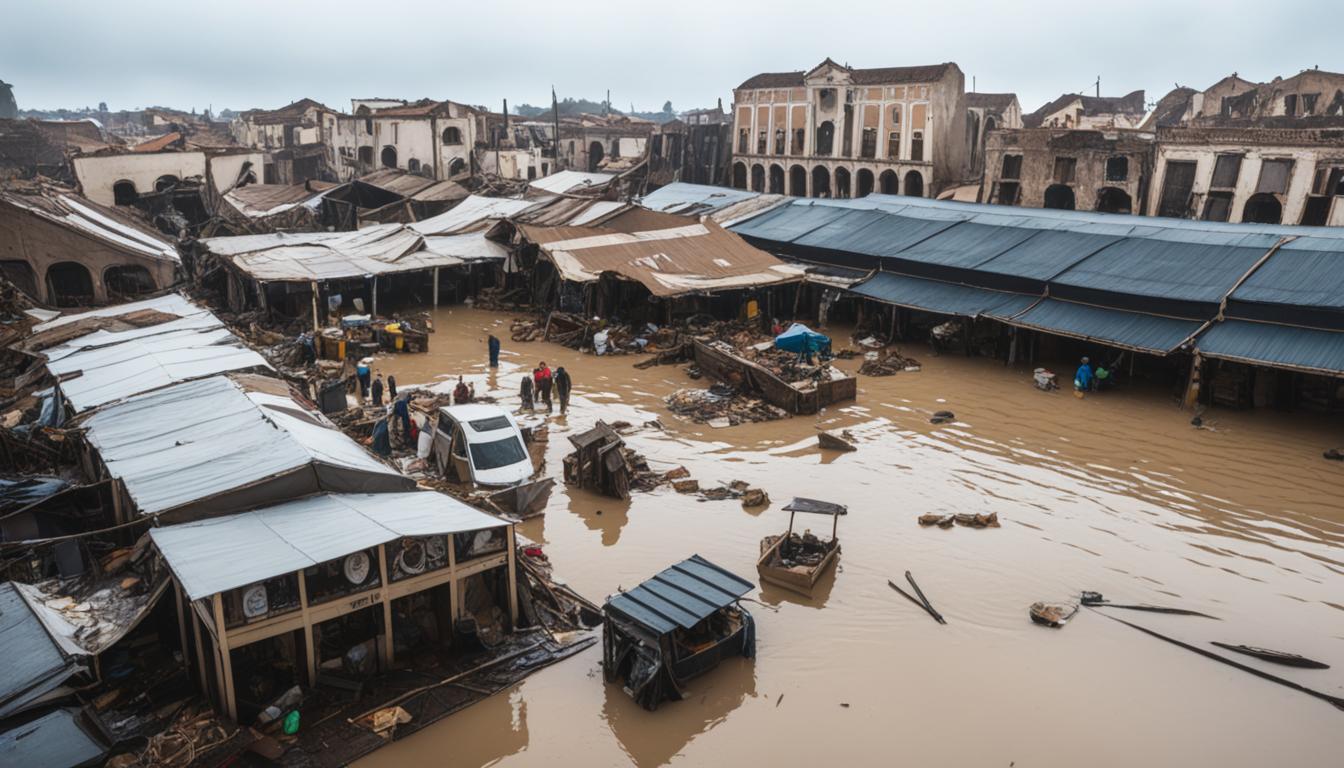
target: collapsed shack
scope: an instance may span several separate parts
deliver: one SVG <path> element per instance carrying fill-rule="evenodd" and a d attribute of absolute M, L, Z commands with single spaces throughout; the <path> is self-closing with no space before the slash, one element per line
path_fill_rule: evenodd
<path fill-rule="evenodd" d="M 747 359 L 741 351 L 722 341 L 706 341 L 698 339 L 694 341 L 694 362 L 700 371 L 731 386 L 737 391 L 758 395 L 773 405 L 795 415 L 815 414 L 822 408 L 833 403 L 856 399 L 857 381 L 829 365 L 808 366 L 797 361 L 799 356 L 772 349 L 762 352 L 755 360 Z"/>
<path fill-rule="evenodd" d="M 571 435 L 569 439 L 575 450 L 563 460 L 565 482 L 586 489 L 593 489 L 602 494 L 619 499 L 629 499 L 632 473 L 626 455 L 624 441 L 613 429 L 602 420 L 598 420 L 594 427 L 577 435 Z"/>
<path fill-rule="evenodd" d="M 780 314 L 787 304 L 779 289 L 800 282 L 804 271 L 753 247 L 716 223 L 632 208 L 603 219 L 600 225 L 547 226 L 525 223 L 515 223 L 518 263 L 531 271 L 531 288 L 537 304 L 579 316 L 608 318 L 614 326 L 626 323 L 642 328 L 649 323 L 672 325 L 677 319 L 705 313 L 722 319 Z"/>
<path fill-rule="evenodd" d="M 732 387 L 721 384 L 716 384 L 706 389 L 683 388 L 672 393 L 664 399 L 671 413 L 716 427 L 736 426 L 743 423 L 770 421 L 787 418 L 789 413 L 757 397 L 742 394 Z"/>
<path fill-rule="evenodd" d="M 323 198 L 322 203 L 324 218 L 332 220 L 339 229 L 354 230 L 373 224 L 390 223 L 408 223 L 426 220 L 443 213 L 468 196 L 468 190 L 453 180 L 439 181 L 393 168 L 385 168 L 362 176 Z"/>
<path fill-rule="evenodd" d="M 753 617 L 737 601 L 754 588 L 753 584 L 696 555 L 666 569 L 640 585 L 609 598 L 604 608 L 603 671 L 607 684 L 622 682 L 625 690 L 644 708 L 652 711 L 665 699 L 680 700 L 686 682 L 717 667 L 722 660 L 739 655 L 752 659 L 755 654 L 755 629 Z"/>

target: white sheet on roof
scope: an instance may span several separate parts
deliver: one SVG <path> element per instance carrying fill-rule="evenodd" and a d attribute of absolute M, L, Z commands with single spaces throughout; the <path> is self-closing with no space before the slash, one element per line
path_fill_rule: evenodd
<path fill-rule="evenodd" d="M 407 225 L 409 229 L 424 235 L 444 235 L 457 233 L 479 225 L 489 220 L 507 218 L 547 202 L 510 198 L 489 198 L 471 194 L 447 212 L 420 222 Z"/>
<path fill-rule="evenodd" d="M 79 313 L 61 315 L 35 326 L 32 331 L 36 333 L 62 326 L 81 319 L 97 317 L 117 317 L 144 310 L 153 310 L 181 317 L 209 312 L 208 310 L 193 303 L 180 294 L 173 293 L 154 298 L 107 307 Z"/>
<path fill-rule="evenodd" d="M 57 377 L 80 374 L 60 382 L 59 386 L 76 412 L 83 412 L 109 403 L 176 383 L 230 371 L 271 367 L 262 356 L 248 348 L 227 329 L 221 328 L 187 329 L 134 338 L 122 342 L 69 353 L 48 362 L 48 369 Z"/>
<path fill-rule="evenodd" d="M 152 529 L 151 536 L 190 599 L 194 600 L 299 570 L 403 537 L 446 534 L 506 526 L 506 522 L 470 507 L 444 494 L 428 491 L 398 493 L 320 495 L 230 516 Z"/>
<path fill-rule="evenodd" d="M 585 172 L 570 170 L 563 170 L 533 181 L 529 183 L 529 188 L 560 194 L 605 186 L 616 178 L 615 174 Z"/>
<path fill-rule="evenodd" d="M 312 464 L 334 465 L 355 472 L 401 476 L 366 453 L 357 443 L 291 399 L 258 392 L 248 392 L 227 377 L 219 376 L 172 386 L 113 405 L 87 419 L 88 438 L 113 477 L 119 477 L 142 513 L 154 514 L 247 485 Z"/>

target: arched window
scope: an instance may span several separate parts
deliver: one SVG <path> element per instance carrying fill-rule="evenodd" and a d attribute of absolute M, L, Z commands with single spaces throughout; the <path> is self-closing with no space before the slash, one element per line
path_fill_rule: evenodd
<path fill-rule="evenodd" d="M 1061 184 L 1050 185 L 1044 192 L 1043 207 L 1052 209 L 1075 210 L 1075 195 L 1073 189 L 1067 185 Z"/>
<path fill-rule="evenodd" d="M 454 126 L 449 126 L 444 129 L 442 133 L 442 140 L 445 145 L 457 145 L 462 143 L 461 130 Z"/>
<path fill-rule="evenodd" d="M 817 134 L 817 144 L 816 153 L 821 156 L 829 156 L 833 154 L 834 134 L 835 133 L 834 124 L 830 121 L 825 121 L 818 127 Z"/>
<path fill-rule="evenodd" d="M 412 158 L 407 161 L 407 170 L 412 173 L 418 173 L 421 167 L 421 163 L 417 158 Z"/>
<path fill-rule="evenodd" d="M 836 169 L 835 174 L 834 196 L 837 198 L 849 198 L 851 195 L 851 175 L 849 169 L 841 167 Z"/>
<path fill-rule="evenodd" d="M 454 158 L 449 165 L 449 176 L 456 176 L 466 171 L 466 162 L 461 158 Z"/>
<path fill-rule="evenodd" d="M 815 166 L 812 171 L 812 197 L 821 198 L 827 198 L 831 197 L 830 186 L 830 174 L 824 166 Z"/>
<path fill-rule="evenodd" d="M 397 168 L 397 152 L 395 147 L 389 145 L 384 147 L 381 153 L 381 161 L 383 166 L 387 168 Z"/>
<path fill-rule="evenodd" d="M 12 283 L 31 298 L 41 301 L 41 297 L 38 291 L 38 282 L 35 271 L 27 261 L 21 260 L 6 260 L 0 262 L 0 272 Z"/>
<path fill-rule="evenodd" d="M 57 307 L 69 307 L 86 306 L 92 303 L 94 299 L 93 281 L 89 270 L 80 263 L 68 261 L 57 263 L 48 268 L 46 275 L 47 290 L 50 303 Z"/>
<path fill-rule="evenodd" d="M 1248 199 L 1243 210 L 1242 221 L 1248 223 L 1280 224 L 1282 217 L 1282 205 L 1275 195 L 1268 193 L 1257 193 Z"/>
<path fill-rule="evenodd" d="M 800 197 L 805 197 L 807 193 L 807 173 L 805 168 L 799 165 L 795 165 L 790 168 L 789 175 L 789 195 Z"/>
<path fill-rule="evenodd" d="M 784 194 L 785 176 L 784 169 L 780 165 L 774 164 L 770 166 L 769 175 L 768 192 L 772 194 Z"/>
<path fill-rule="evenodd" d="M 732 186 L 737 189 L 747 189 L 747 168 L 745 164 L 741 162 L 736 162 L 733 167 L 733 177 Z"/>
<path fill-rule="evenodd" d="M 858 170 L 856 177 L 856 197 L 865 197 L 873 192 L 875 180 L 873 172 L 867 168 Z"/>
<path fill-rule="evenodd" d="M 904 195 L 909 196 L 923 197 L 924 191 L 922 175 L 917 171 L 912 170 L 907 173 L 904 181 L 905 189 Z"/>
<path fill-rule="evenodd" d="M 751 191 L 758 192 L 765 192 L 765 170 L 763 166 L 759 164 L 754 164 L 751 170 Z"/>
<path fill-rule="evenodd" d="M 602 144 L 597 141 L 592 141 L 589 147 L 588 168 L 589 172 L 596 172 L 604 158 L 604 150 Z M 742 188 L 745 188 L 745 182 Z"/>
<path fill-rule="evenodd" d="M 1132 213 L 1132 201 L 1130 195 L 1123 190 L 1115 187 L 1104 187 L 1099 191 L 1097 199 L 1096 210 L 1100 212 L 1127 214 Z"/>
<path fill-rule="evenodd" d="M 122 206 L 131 205 L 135 203 L 139 198 L 134 182 L 127 180 L 123 180 L 116 182 L 113 186 L 113 192 L 115 205 Z"/>
<path fill-rule="evenodd" d="M 155 191 L 160 192 L 164 191 L 174 186 L 179 183 L 179 179 L 175 175 L 168 174 L 159 177 L 155 182 Z"/>
<path fill-rule="evenodd" d="M 899 193 L 899 178 L 897 173 L 892 170 L 885 170 L 878 177 L 879 189 L 882 194 L 887 194 L 894 195 Z"/>
<path fill-rule="evenodd" d="M 151 274 L 145 267 L 137 265 L 116 265 L 107 268 L 104 272 L 103 279 L 110 300 L 134 298 L 155 291 L 157 287 Z"/>

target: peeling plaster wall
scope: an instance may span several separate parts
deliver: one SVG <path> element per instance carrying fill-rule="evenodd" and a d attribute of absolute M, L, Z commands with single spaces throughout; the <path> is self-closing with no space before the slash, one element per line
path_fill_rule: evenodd
<path fill-rule="evenodd" d="M 157 153 L 137 153 L 76 157 L 72 162 L 76 177 L 85 196 L 97 203 L 108 206 L 116 204 L 112 186 L 123 179 L 134 183 L 138 194 L 154 191 L 156 181 L 163 176 L 170 175 L 180 179 L 206 176 L 206 156 L 204 152 L 161 152 Z"/>

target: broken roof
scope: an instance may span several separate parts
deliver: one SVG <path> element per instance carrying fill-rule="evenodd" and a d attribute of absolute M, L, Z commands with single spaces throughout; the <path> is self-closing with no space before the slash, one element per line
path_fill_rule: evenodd
<path fill-rule="evenodd" d="M 548 200 L 526 200 L 519 198 L 492 198 L 473 194 L 468 196 L 447 212 L 407 226 L 412 231 L 423 234 L 451 234 L 465 232 L 523 212 L 547 204 Z"/>
<path fill-rule="evenodd" d="M 465 198 L 469 194 L 465 187 L 453 181 L 438 181 L 397 169 L 382 169 L 357 178 L 358 182 L 370 185 L 416 201 L 451 201 Z"/>
<path fill-rule="evenodd" d="M 118 478 L 142 515 L 154 515 L 195 504 L 205 513 L 220 513 L 320 492 L 382 492 L 412 490 L 416 482 L 378 461 L 318 413 L 290 397 L 263 392 L 221 375 L 211 378 L 179 384 L 126 400 L 97 412 L 84 423 L 90 444 L 97 450 L 110 476 Z"/>
<path fill-rule="evenodd" d="M 46 185 L 26 183 L 10 185 L 0 189 L 0 201 L 10 204 L 43 219 L 66 228 L 79 236 L 99 240 L 102 244 L 133 255 L 178 263 L 180 258 L 172 243 L 158 233 L 111 209 L 98 205 L 68 190 Z"/>
<path fill-rule="evenodd" d="M 1000 110 L 1008 108 L 1017 100 L 1017 95 L 1013 93 L 988 93 L 966 92 L 967 107 Z"/>
<path fill-rule="evenodd" d="M 711 220 L 650 231 L 627 233 L 604 227 L 540 227 L 524 224 L 518 227 L 525 238 L 539 245 L 542 253 L 553 262 L 564 279 L 574 282 L 596 282 L 603 273 L 614 273 L 623 278 L 641 283 L 654 295 L 664 297 L 780 284 L 801 279 L 803 270 L 780 261 L 768 253 L 754 247 Z"/>
<path fill-rule="evenodd" d="M 590 173 L 571 170 L 563 170 L 528 183 L 530 189 L 541 190 L 557 194 L 563 194 L 605 188 L 618 177 L 614 174 L 602 173 Z"/>
<path fill-rule="evenodd" d="M 272 368 L 263 357 L 243 344 L 213 313 L 173 295 L 122 306 L 122 312 L 150 309 L 176 316 L 165 322 L 119 330 L 99 329 L 43 350 L 48 369 L 59 381 L 59 387 L 77 414 L 125 398 L 172 384 L 230 371 Z M 92 312 L 68 316 L 37 326 L 36 331 L 56 327 L 93 316 L 114 318 L 113 307 Z"/>
<path fill-rule="evenodd" d="M 234 188 L 222 195 L 237 211 L 250 218 L 262 218 L 279 214 L 303 205 L 317 208 L 322 197 L 330 191 L 340 185 L 318 182 L 289 185 L 273 184 L 252 184 Z"/>
<path fill-rule="evenodd" d="M 687 216 L 707 215 L 720 224 L 728 226 L 739 220 L 751 217 L 788 202 L 789 198 L 785 196 L 690 183 L 677 182 L 660 188 L 636 200 L 640 205 L 651 210 Z"/>
<path fill-rule="evenodd" d="M 505 527 L 508 522 L 475 509 L 447 495 L 432 491 L 416 491 L 402 493 L 324 494 L 225 517 L 152 529 L 150 535 L 191 601 L 303 569 L 404 537 L 430 536 Z"/>
<path fill-rule="evenodd" d="M 0 647 L 4 648 L 6 662 L 0 665 L 0 719 L 28 708 L 61 686 L 71 676 L 84 670 L 84 651 L 65 638 L 63 634 L 48 627 L 45 612 L 31 603 L 24 591 L 29 586 L 11 582 L 0 583 Z"/>
<path fill-rule="evenodd" d="M 479 232 L 452 237 L 430 236 L 415 229 L 418 225 L 384 224 L 346 232 L 279 233 L 205 239 L 200 242 L 209 253 L 227 261 L 254 279 L 264 281 L 308 282 L 427 270 L 442 267 L 460 266 L 470 261 L 504 260 L 508 250 Z"/>
<path fill-rule="evenodd" d="M 1116 114 L 1126 114 L 1142 118 L 1146 110 L 1144 90 L 1140 89 L 1119 97 L 1101 97 L 1078 94 L 1064 94 L 1030 113 L 1023 115 L 1023 127 L 1041 127 L 1046 117 L 1076 101 L 1080 102 L 1084 115 L 1089 116 Z"/>
<path fill-rule="evenodd" d="M 170 132 L 161 136 L 137 144 L 129 150 L 134 153 L 148 153 L 161 151 L 170 148 L 173 144 L 183 140 L 182 134 L 178 132 Z"/>
<path fill-rule="evenodd" d="M 878 85 L 934 82 L 942 78 L 950 67 L 956 65 L 950 62 L 933 65 L 928 65 L 863 69 L 845 67 L 828 58 L 812 70 L 780 73 L 763 73 L 753 76 L 737 87 L 741 89 L 803 87 L 807 75 L 823 66 L 830 65 L 848 71 L 854 85 Z"/>
<path fill-rule="evenodd" d="M 603 610 L 614 610 L 660 635 L 679 629 L 688 630 L 715 612 L 731 605 L 755 587 L 752 583 L 712 563 L 698 555 L 671 566 L 634 588 L 611 597 Z"/>

